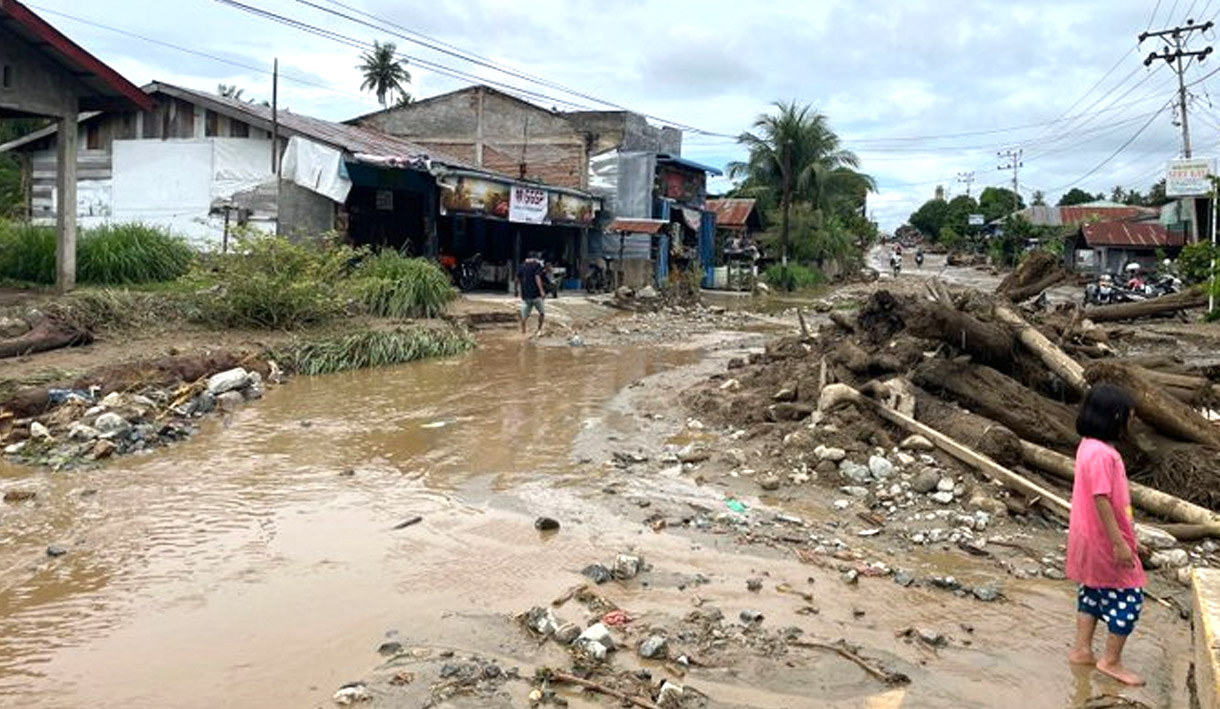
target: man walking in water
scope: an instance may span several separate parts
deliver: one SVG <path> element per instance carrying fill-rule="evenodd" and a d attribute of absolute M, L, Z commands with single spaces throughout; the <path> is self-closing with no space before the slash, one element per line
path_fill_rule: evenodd
<path fill-rule="evenodd" d="M 527 322 L 532 311 L 537 310 L 539 319 L 535 336 L 540 335 L 543 328 L 545 315 L 544 311 L 545 293 L 543 282 L 543 265 L 538 254 L 533 253 L 522 263 L 516 274 L 515 289 L 523 301 L 521 309 L 520 325 L 522 334 L 527 332 Z"/>

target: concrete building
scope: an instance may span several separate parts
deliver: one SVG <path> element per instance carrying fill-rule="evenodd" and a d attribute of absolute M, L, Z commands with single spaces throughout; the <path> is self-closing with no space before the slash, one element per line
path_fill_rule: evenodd
<path fill-rule="evenodd" d="M 63 137 L 54 153 L 45 159 L 39 170 L 55 185 L 65 204 L 75 206 L 77 178 L 77 116 L 80 111 L 149 109 L 152 102 L 147 95 L 16 0 L 0 0 L 0 118 L 21 117 L 46 117 L 55 119 Z M 74 288 L 76 272 L 76 209 L 66 208 L 57 213 L 57 286 L 62 292 Z"/>

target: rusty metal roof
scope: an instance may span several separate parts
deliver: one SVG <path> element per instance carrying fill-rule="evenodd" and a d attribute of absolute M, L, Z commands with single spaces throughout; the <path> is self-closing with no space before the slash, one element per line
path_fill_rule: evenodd
<path fill-rule="evenodd" d="M 708 199 L 707 204 L 707 210 L 716 214 L 716 223 L 718 227 L 733 228 L 745 228 L 748 224 L 751 214 L 755 211 L 756 199 L 720 199 L 714 200 Z"/>
<path fill-rule="evenodd" d="M 1091 247 L 1125 247 L 1150 250 L 1170 246 L 1181 246 L 1185 243 L 1184 232 L 1170 232 L 1160 223 L 1138 223 L 1123 221 L 1110 221 L 1083 225 L 1082 232 L 1086 243 Z"/>
<path fill-rule="evenodd" d="M 1117 205 L 1101 203 L 1099 204 L 1088 204 L 1075 206 L 1059 207 L 1061 223 L 1065 225 L 1082 224 L 1092 219 L 1103 219 L 1107 221 L 1139 219 L 1145 217 L 1154 217 L 1159 214 L 1158 210 L 1135 206 Z"/>
<path fill-rule="evenodd" d="M 609 231 L 648 234 L 657 234 L 669 223 L 663 220 L 630 218 L 615 218 L 605 230 Z"/>

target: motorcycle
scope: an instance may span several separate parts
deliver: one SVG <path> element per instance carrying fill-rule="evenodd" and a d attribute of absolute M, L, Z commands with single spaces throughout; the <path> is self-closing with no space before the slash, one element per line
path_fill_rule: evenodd
<path fill-rule="evenodd" d="M 899 277 L 902 265 L 901 259 L 895 258 L 891 260 L 891 265 L 894 278 L 898 278 Z"/>
<path fill-rule="evenodd" d="M 459 266 L 458 279 L 458 285 L 461 291 L 466 292 L 472 291 L 480 285 L 482 280 L 481 275 L 482 256 L 481 253 L 477 253 L 472 256 L 462 261 Z"/>
<path fill-rule="evenodd" d="M 1118 297 L 1117 289 L 1114 286 L 1112 279 L 1109 275 L 1103 275 L 1096 282 L 1087 284 L 1085 288 L 1085 294 L 1084 299 L 1086 305 L 1099 305 L 1110 304 L 1116 302 Z"/>
<path fill-rule="evenodd" d="M 915 261 L 917 268 L 921 268 L 924 261 L 924 254 L 921 252 L 916 252 L 915 257 Z"/>
<path fill-rule="evenodd" d="M 590 264 L 589 271 L 584 280 L 585 289 L 588 294 L 596 294 L 606 292 L 609 286 L 606 270 L 598 264 Z"/>

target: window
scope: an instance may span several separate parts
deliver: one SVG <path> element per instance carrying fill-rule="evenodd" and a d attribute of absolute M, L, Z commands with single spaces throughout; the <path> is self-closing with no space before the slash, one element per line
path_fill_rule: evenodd
<path fill-rule="evenodd" d="M 205 110 L 205 137 L 217 137 L 219 134 L 219 116 L 216 112 L 209 110 Z"/>
<path fill-rule="evenodd" d="M 13 88 L 14 80 L 13 74 L 14 74 L 12 65 L 5 64 L 0 71 L 0 88 L 7 89 Z"/>
<path fill-rule="evenodd" d="M 102 146 L 101 143 L 101 130 L 100 121 L 94 121 L 86 124 L 85 132 L 86 144 L 85 146 L 87 150 L 100 150 Z"/>
<path fill-rule="evenodd" d="M 230 136 L 237 138 L 248 138 L 250 135 L 250 127 L 248 123 L 232 119 L 230 121 Z"/>

